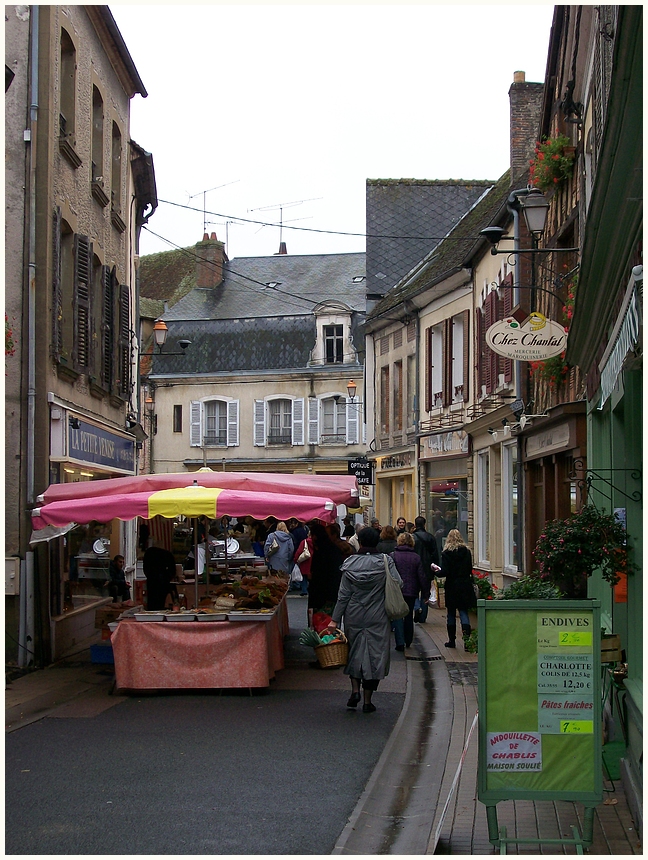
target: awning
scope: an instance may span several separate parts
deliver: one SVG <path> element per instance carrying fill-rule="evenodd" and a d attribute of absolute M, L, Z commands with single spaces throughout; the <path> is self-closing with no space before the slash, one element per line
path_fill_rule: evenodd
<path fill-rule="evenodd" d="M 634 350 L 637 345 L 642 325 L 642 318 L 641 307 L 638 295 L 638 284 L 642 284 L 642 266 L 637 266 L 634 270 L 624 298 L 624 302 L 608 346 L 599 365 L 601 373 L 601 398 L 598 409 L 602 410 L 614 389 L 628 353 Z"/>

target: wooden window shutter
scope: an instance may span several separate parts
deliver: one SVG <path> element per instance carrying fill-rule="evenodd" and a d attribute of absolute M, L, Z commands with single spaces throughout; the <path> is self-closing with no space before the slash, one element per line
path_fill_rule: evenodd
<path fill-rule="evenodd" d="M 118 394 L 126 400 L 130 394 L 131 359 L 130 342 L 130 295 L 128 285 L 119 285 L 119 317 L 118 321 L 119 329 L 118 370 L 119 377 L 118 386 Z"/>
<path fill-rule="evenodd" d="M 450 317 L 449 319 L 444 320 L 442 332 L 442 402 L 444 407 L 448 407 L 452 404 L 453 398 L 452 370 L 453 348 L 452 340 L 453 336 L 453 321 Z"/>
<path fill-rule="evenodd" d="M 469 398 L 471 369 L 470 360 L 470 319 L 471 315 L 469 309 L 462 312 L 463 324 L 463 401 L 467 402 Z"/>
<path fill-rule="evenodd" d="M 308 397 L 308 445 L 317 445 L 319 442 L 319 400 L 314 397 Z"/>
<path fill-rule="evenodd" d="M 200 401 L 190 401 L 190 446 L 198 447 L 202 445 L 202 405 Z"/>
<path fill-rule="evenodd" d="M 359 443 L 359 415 L 360 405 L 358 402 L 350 403 L 347 399 L 346 408 L 346 442 L 350 445 Z"/>
<path fill-rule="evenodd" d="M 233 400 L 227 403 L 227 446 L 239 446 L 239 400 Z"/>
<path fill-rule="evenodd" d="M 61 212 L 60 207 L 55 207 L 53 217 L 53 270 L 52 293 L 52 353 L 55 360 L 59 361 L 62 351 L 62 328 L 61 323 L 63 310 L 62 305 L 61 270 Z"/>
<path fill-rule="evenodd" d="M 102 266 L 102 321 L 101 346 L 102 350 L 101 357 L 101 385 L 109 393 L 112 389 L 114 374 L 113 368 L 114 308 L 114 300 L 116 276 L 114 266 L 112 272 L 109 266 Z"/>
<path fill-rule="evenodd" d="M 265 446 L 265 420 L 266 408 L 265 401 L 261 400 L 255 400 L 254 407 L 254 446 Z"/>
<path fill-rule="evenodd" d="M 90 354 L 90 286 L 92 270 L 92 259 L 93 247 L 88 237 L 75 233 L 74 240 L 74 339 L 73 362 L 75 369 L 80 372 L 87 370 L 89 366 Z"/>
<path fill-rule="evenodd" d="M 510 316 L 513 308 L 513 273 L 509 272 L 502 282 L 501 299 L 500 306 L 501 310 L 500 315 L 500 319 L 504 319 Z M 510 383 L 513 378 L 513 359 L 500 356 L 500 367 L 503 374 L 505 383 Z"/>
<path fill-rule="evenodd" d="M 304 445 L 304 398 L 295 398 L 292 403 L 292 445 L 296 446 L 300 446 Z"/>
<path fill-rule="evenodd" d="M 425 332 L 425 411 L 430 412 L 432 408 L 432 394 L 431 390 L 432 384 L 431 364 L 432 358 L 432 327 L 428 327 Z"/>

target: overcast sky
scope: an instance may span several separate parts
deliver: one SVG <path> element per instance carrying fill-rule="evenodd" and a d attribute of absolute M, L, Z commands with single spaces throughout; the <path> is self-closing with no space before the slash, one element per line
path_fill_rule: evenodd
<path fill-rule="evenodd" d="M 204 226 L 228 244 L 228 257 L 273 255 L 279 249 L 281 216 L 289 254 L 364 251 L 366 178 L 496 179 L 509 167 L 509 88 L 516 70 L 526 71 L 526 81 L 543 82 L 553 5 L 285 5 L 137 5 L 113 3 L 110 7 L 149 96 L 135 96 L 131 103 L 131 138 L 153 154 L 160 205 L 142 235 L 141 254 L 191 246 L 202 238 Z M 244 224 L 243 218 L 277 225 Z"/>

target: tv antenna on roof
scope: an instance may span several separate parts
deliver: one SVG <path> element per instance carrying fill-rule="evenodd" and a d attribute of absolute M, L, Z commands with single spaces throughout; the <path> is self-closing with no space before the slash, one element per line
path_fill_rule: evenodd
<path fill-rule="evenodd" d="M 206 217 L 206 194 L 211 191 L 219 189 L 238 182 L 241 180 L 235 180 L 230 182 L 208 189 L 198 192 L 192 195 L 188 195 L 188 199 L 190 200 L 201 194 L 203 195 L 203 233 L 205 233 L 207 224 Z"/>
<path fill-rule="evenodd" d="M 283 210 L 295 206 L 300 205 L 304 203 L 324 199 L 320 197 L 321 198 L 314 198 L 270 205 L 246 210 L 249 212 L 279 210 L 280 214 L 279 226 L 280 228 L 280 239 L 279 243 L 281 248 L 282 242 L 282 238 L 283 224 L 299 220 L 308 220 L 313 216 L 308 216 L 304 218 L 293 219 L 289 222 L 283 220 Z M 269 225 L 263 225 L 262 228 Z"/>

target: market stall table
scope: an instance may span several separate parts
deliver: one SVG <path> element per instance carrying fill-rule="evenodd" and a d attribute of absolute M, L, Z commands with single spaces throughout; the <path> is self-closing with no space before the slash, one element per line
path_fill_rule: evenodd
<path fill-rule="evenodd" d="M 288 618 L 285 597 L 268 620 L 258 621 L 247 620 L 204 622 L 175 622 L 165 621 L 144 623 L 128 619 L 121 621 L 112 636 L 116 683 L 118 689 L 154 690 L 158 689 L 251 688 L 267 687 L 277 671 L 284 667 L 283 639 L 288 632 Z"/>

